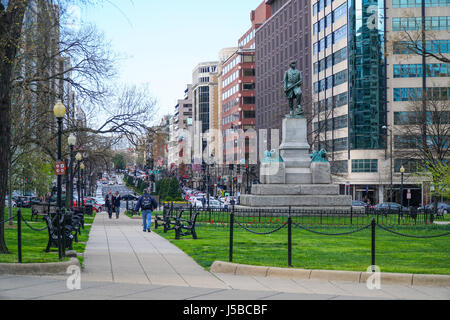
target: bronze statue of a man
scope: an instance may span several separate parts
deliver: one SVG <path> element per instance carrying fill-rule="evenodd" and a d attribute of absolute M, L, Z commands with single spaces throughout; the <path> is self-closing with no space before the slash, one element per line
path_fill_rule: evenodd
<path fill-rule="evenodd" d="M 301 106 L 301 101 L 302 93 L 301 89 L 302 83 L 302 74 L 300 70 L 296 70 L 296 62 L 292 61 L 290 65 L 290 69 L 285 72 L 283 81 L 284 85 L 284 91 L 287 99 L 289 99 L 290 115 L 292 117 L 294 117 L 294 99 L 296 99 L 297 104 L 295 116 L 303 116 L 304 112 Z"/>

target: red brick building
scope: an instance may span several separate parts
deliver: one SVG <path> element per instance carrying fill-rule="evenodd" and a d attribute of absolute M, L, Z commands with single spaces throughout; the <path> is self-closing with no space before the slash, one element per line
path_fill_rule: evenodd
<path fill-rule="evenodd" d="M 255 36 L 256 29 L 270 16 L 270 6 L 264 2 L 256 9 L 251 12 L 250 17 L 252 24 L 251 28 L 238 40 L 238 48 L 232 55 L 222 62 L 220 70 L 221 70 L 219 79 L 221 91 L 219 98 L 221 102 L 221 127 L 223 139 L 223 164 L 239 164 L 248 163 L 249 157 L 249 152 L 256 151 L 255 146 L 249 146 L 248 140 L 241 148 L 239 153 L 239 136 L 236 132 L 241 130 L 245 131 L 255 129 L 256 122 L 255 113 Z"/>

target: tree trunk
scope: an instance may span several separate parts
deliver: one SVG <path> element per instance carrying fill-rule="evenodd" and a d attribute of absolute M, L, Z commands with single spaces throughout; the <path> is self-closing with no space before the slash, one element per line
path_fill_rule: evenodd
<path fill-rule="evenodd" d="M 9 253 L 5 240 L 4 232 L 5 232 L 4 214 L 5 208 L 5 199 L 8 183 L 8 170 L 10 162 L 10 156 L 11 126 L 10 122 L 11 102 L 11 88 L 12 90 L 11 79 L 14 66 L 14 62 L 19 44 L 25 10 L 28 0 L 10 0 L 6 10 L 0 13 L 0 116 L 0 210 L 0 253 Z"/>

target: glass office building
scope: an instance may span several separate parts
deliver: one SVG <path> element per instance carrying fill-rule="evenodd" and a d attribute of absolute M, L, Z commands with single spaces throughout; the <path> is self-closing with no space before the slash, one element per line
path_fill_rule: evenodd
<path fill-rule="evenodd" d="M 394 0 L 312 0 L 311 7 L 312 39 L 312 85 L 314 96 L 313 103 L 312 136 L 315 149 L 324 148 L 328 151 L 335 182 L 341 184 L 341 192 L 351 194 L 355 200 L 370 199 L 372 203 L 390 201 L 406 203 L 408 189 L 411 194 L 411 206 L 429 202 L 426 187 L 414 173 L 418 166 L 418 159 L 414 159 L 414 148 L 421 140 L 414 136 L 406 136 L 405 126 L 417 124 L 419 117 L 411 108 L 415 104 L 420 103 L 423 94 L 436 101 L 450 101 L 450 65 L 431 56 L 424 58 L 408 49 L 409 43 L 403 39 L 407 32 L 414 37 L 420 36 L 422 25 L 428 34 L 425 43 L 427 50 L 437 56 L 449 58 L 450 0 Z M 401 165 L 406 169 L 403 198 L 401 194 Z M 440 122 L 450 123 L 445 113 L 440 118 Z M 450 137 L 441 138 L 447 145 Z M 429 143 L 437 140 L 426 137 Z M 428 112 L 427 116 L 432 117 L 433 113 Z M 410 156 L 404 156 L 406 150 Z"/>
<path fill-rule="evenodd" d="M 348 54 L 349 64 L 348 68 L 349 86 L 349 131 L 350 149 L 385 149 L 385 135 L 382 128 L 386 125 L 386 72 L 385 49 L 384 0 L 354 0 L 348 2 Z"/>

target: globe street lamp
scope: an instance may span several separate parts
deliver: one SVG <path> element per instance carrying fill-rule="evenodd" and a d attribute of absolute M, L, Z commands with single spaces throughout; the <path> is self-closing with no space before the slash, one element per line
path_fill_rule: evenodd
<path fill-rule="evenodd" d="M 404 175 L 405 169 L 402 165 L 400 169 L 401 177 L 401 204 L 403 207 L 403 187 Z"/>
<path fill-rule="evenodd" d="M 81 207 L 80 206 L 80 192 L 81 194 L 80 187 L 80 164 L 82 160 L 82 156 L 81 153 L 78 152 L 75 157 L 76 160 L 78 164 L 77 169 L 77 199 L 77 208 Z"/>
<path fill-rule="evenodd" d="M 70 150 L 70 155 L 69 174 L 69 193 L 68 197 L 69 201 L 69 208 L 73 208 L 73 165 L 74 159 L 73 152 L 74 146 L 76 143 L 76 139 L 75 134 L 71 133 L 68 138 L 68 143 Z"/>
<path fill-rule="evenodd" d="M 66 108 L 59 99 L 53 109 L 54 114 L 57 120 L 58 128 L 58 142 L 57 149 L 58 147 L 57 161 L 61 163 L 62 154 L 61 156 L 62 134 L 62 122 L 66 112 Z M 60 224 L 61 220 L 61 214 L 62 206 L 61 202 L 62 184 L 62 177 L 58 172 L 57 179 L 57 216 L 58 238 L 58 247 L 59 259 L 62 260 L 61 236 L 61 228 Z"/>

